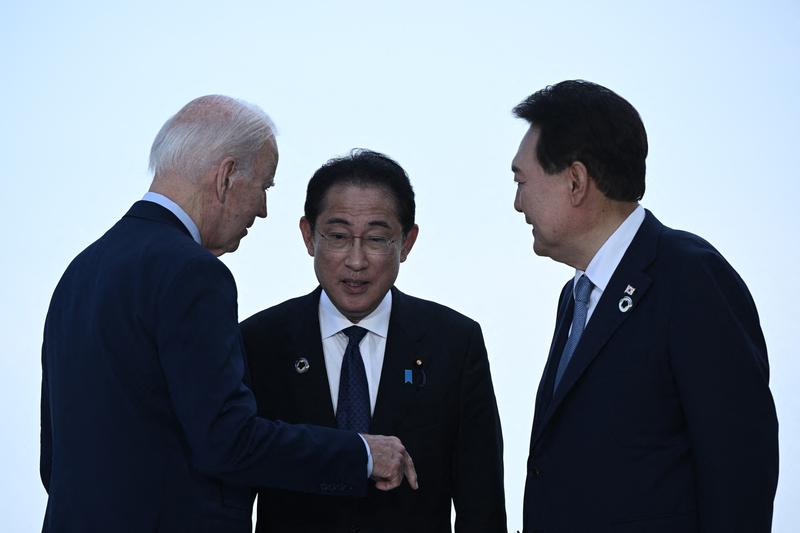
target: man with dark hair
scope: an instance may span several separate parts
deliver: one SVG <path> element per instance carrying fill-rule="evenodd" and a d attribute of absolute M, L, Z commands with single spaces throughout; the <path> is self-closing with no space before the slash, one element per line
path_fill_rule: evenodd
<path fill-rule="evenodd" d="M 548 360 L 538 389 L 528 462 L 524 506 L 524 532 L 726 532 L 758 533 L 770 531 L 778 471 L 777 419 L 768 384 L 767 350 L 754 303 L 743 281 L 717 250 L 696 235 L 667 228 L 638 203 L 645 191 L 646 130 L 632 105 L 608 89 L 587 81 L 565 81 L 536 92 L 513 110 L 530 124 L 512 164 L 517 190 L 514 206 L 533 227 L 534 252 L 575 268 L 575 274 L 562 291 Z"/>
<path fill-rule="evenodd" d="M 376 152 L 355 149 L 350 155 L 327 162 L 310 180 L 300 229 L 320 285 L 311 293 L 260 312 L 242 323 L 241 328 L 260 415 L 283 420 L 398 435 L 413 457 L 420 476 L 420 489 L 415 492 L 401 488 L 389 494 L 371 490 L 365 499 L 313 497 L 287 491 L 264 490 L 259 493 L 257 531 L 294 533 L 313 532 L 451 532 L 451 500 L 456 510 L 456 532 L 506 532 L 502 467 L 502 436 L 485 348 L 479 324 L 439 304 L 408 296 L 393 287 L 401 264 L 410 252 L 418 235 L 413 191 L 405 171 L 393 160 Z"/>
<path fill-rule="evenodd" d="M 266 218 L 266 190 L 272 185 L 279 157 L 270 118 L 256 106 L 224 96 L 210 95 L 193 100 L 167 121 L 152 144 L 151 166 L 155 174 L 150 190 L 113 227 L 72 261 L 54 292 L 46 320 L 42 353 L 41 479 L 49 495 L 43 532 L 79 532 L 250 533 L 254 486 L 271 486 L 319 494 L 364 495 L 370 473 L 380 489 L 396 488 L 406 476 L 413 487 L 416 477 L 410 457 L 398 439 L 349 430 L 290 425 L 257 418 L 254 395 L 243 383 L 245 364 L 238 324 L 236 286 L 231 273 L 216 256 L 235 250 L 256 218 Z"/>

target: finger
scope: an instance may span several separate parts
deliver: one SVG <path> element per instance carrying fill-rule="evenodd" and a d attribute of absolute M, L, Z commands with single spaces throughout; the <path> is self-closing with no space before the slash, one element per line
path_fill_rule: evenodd
<path fill-rule="evenodd" d="M 402 477 L 393 477 L 376 481 L 375 485 L 379 490 L 386 491 L 392 490 L 398 487 L 402 481 Z"/>
<path fill-rule="evenodd" d="M 404 471 L 405 477 L 412 489 L 417 490 L 419 486 L 418 479 L 413 460 L 406 450 L 404 453 L 404 462 L 405 466 Z"/>

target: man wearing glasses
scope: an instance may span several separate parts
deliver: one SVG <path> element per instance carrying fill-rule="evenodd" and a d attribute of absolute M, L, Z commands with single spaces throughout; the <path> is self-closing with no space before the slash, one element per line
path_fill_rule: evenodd
<path fill-rule="evenodd" d="M 262 490 L 259 497 L 257 531 L 282 532 L 396 531 L 451 532 L 451 500 L 456 509 L 456 532 L 506 532 L 503 483 L 501 430 L 482 333 L 476 322 L 444 306 L 405 295 L 393 286 L 401 264 L 411 251 L 419 231 L 414 221 L 414 194 L 406 172 L 392 159 L 373 151 L 355 150 L 347 156 L 329 161 L 310 178 L 300 229 L 320 285 L 315 291 L 258 313 L 241 324 L 259 414 L 289 422 L 305 423 L 399 436 L 414 460 L 419 477 L 419 491 L 402 488 L 386 494 L 371 487 L 366 498 L 320 497 L 286 491 Z"/>

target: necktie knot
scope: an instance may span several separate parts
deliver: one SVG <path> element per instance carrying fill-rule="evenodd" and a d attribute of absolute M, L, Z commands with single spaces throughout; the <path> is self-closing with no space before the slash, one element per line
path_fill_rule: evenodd
<path fill-rule="evenodd" d="M 341 331 L 347 336 L 349 340 L 349 344 L 359 344 L 368 331 L 364 328 L 357 326 L 352 326 L 345 329 Z"/>
<path fill-rule="evenodd" d="M 589 279 L 584 273 L 578 280 L 575 287 L 575 300 L 584 304 L 588 303 L 591 292 L 593 285 Z"/>

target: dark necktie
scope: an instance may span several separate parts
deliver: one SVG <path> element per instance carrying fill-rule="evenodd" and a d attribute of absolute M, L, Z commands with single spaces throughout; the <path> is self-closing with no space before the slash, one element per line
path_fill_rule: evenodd
<path fill-rule="evenodd" d="M 356 326 L 352 326 L 343 330 L 349 339 L 342 363 L 339 386 L 336 420 L 338 428 L 353 430 L 360 433 L 368 433 L 371 417 L 369 391 L 366 373 L 359 347 L 359 343 L 367 333 L 366 329 Z"/>
<path fill-rule="evenodd" d="M 578 280 L 575 286 L 575 295 L 574 310 L 570 333 L 565 345 L 558 365 L 553 388 L 554 395 L 585 328 L 588 311 L 589 298 L 593 285 L 586 275 L 582 275 Z"/>

